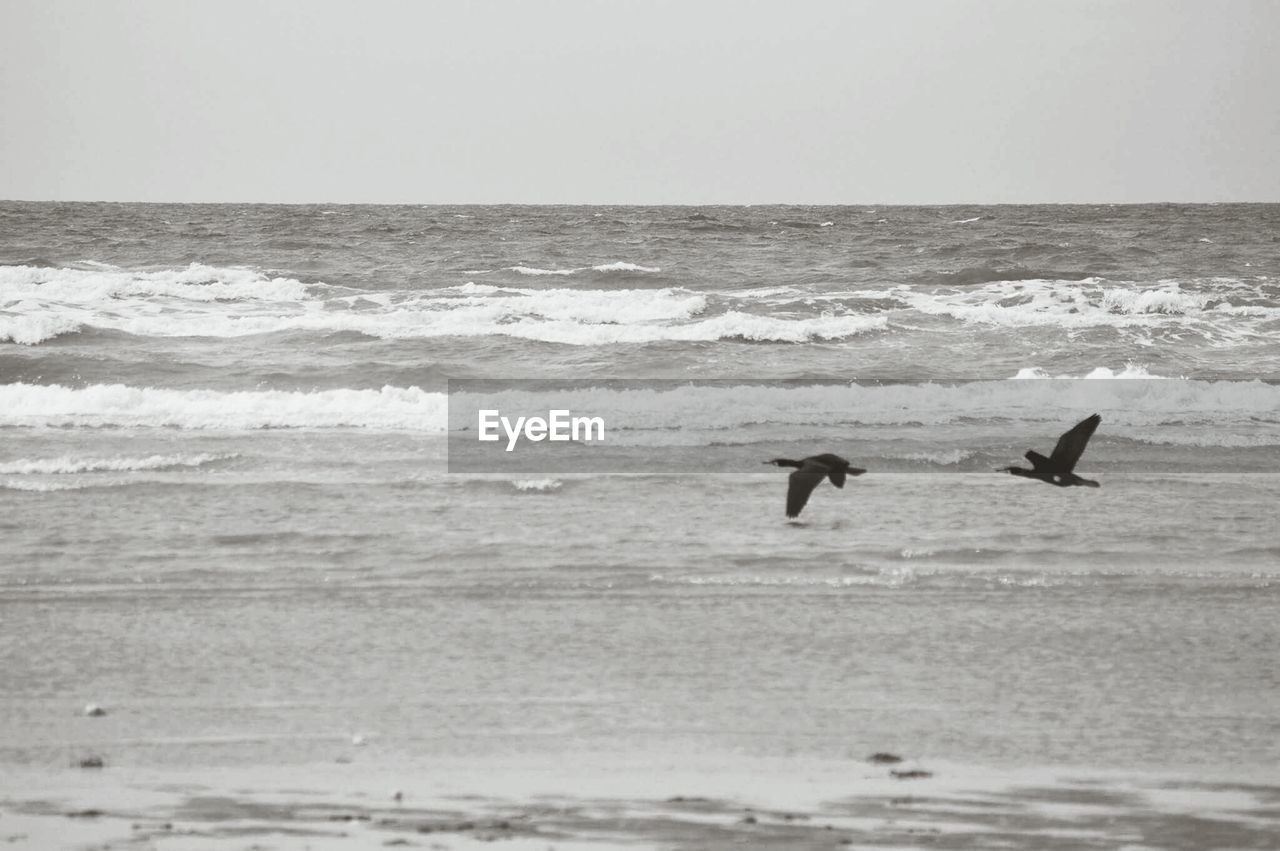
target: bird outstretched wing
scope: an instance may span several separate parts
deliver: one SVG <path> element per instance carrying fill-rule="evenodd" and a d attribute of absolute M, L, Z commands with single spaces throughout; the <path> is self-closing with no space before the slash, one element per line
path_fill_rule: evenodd
<path fill-rule="evenodd" d="M 863 469 L 852 467 L 847 460 L 834 454 L 827 453 L 803 459 L 807 462 L 815 462 L 829 468 L 828 476 L 833 485 L 838 488 L 843 488 L 847 476 L 859 476 L 867 471 Z"/>
<path fill-rule="evenodd" d="M 1100 415 L 1094 414 L 1076 425 L 1061 436 L 1051 456 L 1050 461 L 1055 471 L 1061 473 L 1071 473 L 1101 420 Z"/>
<path fill-rule="evenodd" d="M 790 474 L 786 510 L 787 517 L 794 518 L 798 516 L 806 504 L 812 492 L 823 479 L 831 472 L 831 468 L 819 463 L 806 462 L 801 468 Z"/>

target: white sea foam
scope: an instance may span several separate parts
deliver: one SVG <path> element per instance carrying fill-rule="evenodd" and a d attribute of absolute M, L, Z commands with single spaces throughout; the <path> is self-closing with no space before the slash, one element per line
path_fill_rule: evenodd
<path fill-rule="evenodd" d="M 661 268 L 657 267 L 649 267 L 620 261 L 612 263 L 593 266 L 592 269 L 598 272 L 611 272 L 615 271 L 630 272 L 653 273 L 661 272 Z"/>
<path fill-rule="evenodd" d="M 578 322 L 627 324 L 686 319 L 703 312 L 707 305 L 706 296 L 688 291 L 670 288 L 654 290 L 595 290 L 498 288 L 476 285 L 456 289 L 468 298 L 423 298 L 406 306 L 432 308 L 442 318 L 464 326 L 478 318 L 487 323 L 496 324 L 507 319 L 531 317 Z"/>
<path fill-rule="evenodd" d="M 649 581 L 656 584 L 716 587 L 789 587 L 812 588 L 853 588 L 867 586 L 897 586 L 912 581 L 915 577 L 905 572 L 895 574 L 883 573 L 843 576 L 783 575 L 763 574 L 696 575 L 671 576 L 657 573 L 650 576 Z"/>
<path fill-rule="evenodd" d="M 1229 336 L 1244 331 L 1221 319 L 1230 315 L 1259 315 L 1269 318 L 1280 318 L 1280 308 L 1268 305 L 1236 304 L 1225 297 L 1227 291 L 1237 298 L 1256 297 L 1256 293 L 1236 286 L 1233 291 L 1220 286 L 1215 293 L 1187 291 L 1177 282 L 1163 282 L 1154 287 L 1108 286 L 1095 277 L 1077 281 L 1043 280 L 994 281 L 975 287 L 920 290 L 909 287 L 897 287 L 892 293 L 911 308 L 924 314 L 949 316 L 964 322 L 1008 327 L 1051 326 L 1065 328 L 1108 327 L 1171 327 L 1199 321 L 1212 325 L 1215 332 Z"/>
<path fill-rule="evenodd" d="M 209 390 L 176 390 L 95 384 L 84 388 L 19 383 L 0 385 L 0 426 L 50 427 L 71 426 L 108 427 L 172 427 L 189 429 L 340 428 L 442 432 L 446 422 L 446 400 L 444 394 L 426 392 L 416 387 L 384 387 L 380 390 L 339 389 L 312 392 L 262 391 L 220 392 Z"/>
<path fill-rule="evenodd" d="M 23 342 L 36 342 L 83 327 L 97 327 L 150 337 L 234 337 L 294 331 L 353 332 L 388 339 L 503 336 L 571 345 L 591 345 L 732 339 L 785 342 L 840 339 L 886 327 L 883 316 L 825 314 L 799 319 L 732 311 L 704 317 L 708 296 L 679 288 L 595 290 L 500 287 L 470 282 L 441 291 L 334 295 L 328 302 L 311 295 L 300 301 L 202 304 L 197 300 L 164 305 L 106 297 L 101 303 L 90 303 L 86 292 L 77 293 L 86 302 L 61 304 L 58 316 L 44 311 L 20 316 L 15 320 L 26 324 L 11 335 Z"/>
<path fill-rule="evenodd" d="M 1185 315 L 1203 310 L 1207 304 L 1218 300 L 1206 294 L 1180 292 L 1176 285 L 1172 288 L 1139 290 L 1118 288 L 1111 288 L 1102 290 L 1100 307 L 1112 313 L 1127 314 L 1145 314 L 1156 313 L 1170 315 Z"/>
<path fill-rule="evenodd" d="M 546 269 L 519 265 L 510 267 L 510 271 L 527 276 L 570 276 L 589 270 L 599 272 L 625 272 L 656 273 L 662 270 L 658 267 L 652 267 L 621 261 L 611 263 L 579 267 L 555 269 Z"/>
<path fill-rule="evenodd" d="M 811 319 L 787 319 L 731 311 L 705 319 L 679 324 L 584 324 L 580 322 L 552 321 L 542 322 L 524 321 L 475 329 L 476 334 L 496 334 L 570 345 L 638 344 L 669 341 L 710 341 L 730 339 L 763 342 L 799 342 L 842 339 L 887 327 L 885 317 L 863 316 L 824 316 Z M 450 333 L 466 335 L 467 329 L 455 326 Z"/>
<path fill-rule="evenodd" d="M 896 456 L 904 460 L 943 466 L 957 465 L 972 457 L 975 453 L 971 450 L 957 449 L 941 450 L 933 452 L 917 452 Z"/>
<path fill-rule="evenodd" d="M 182 270 L 130 271 L 113 268 L 91 270 L 21 266 L 0 266 L 0 305 L 7 301 L 36 300 L 46 303 L 86 304 L 102 302 L 109 299 L 129 299 L 156 296 L 202 302 L 247 300 L 254 301 L 297 302 L 309 298 L 308 285 L 293 279 L 281 277 L 269 278 L 260 272 L 244 268 L 222 268 L 193 263 Z"/>
<path fill-rule="evenodd" d="M 1029 367 L 1021 368 L 1013 378 L 1018 379 L 1070 379 L 1074 378 L 1097 379 L 1162 379 L 1166 377 L 1151 374 L 1145 366 L 1129 363 L 1124 368 L 1118 371 L 1107 367 L 1096 367 L 1085 374 L 1078 376 L 1063 374 L 1052 376 L 1037 367 Z"/>
<path fill-rule="evenodd" d="M 597 298 L 555 298 L 552 293 L 536 298 L 492 299 L 444 309 L 412 310 L 404 309 L 383 313 L 313 312 L 293 317 L 240 316 L 133 317 L 114 321 L 114 328 L 148 336 L 202 336 L 231 337 L 295 330 L 330 332 L 351 331 L 388 339 L 503 336 L 569 345 L 637 344 L 668 341 L 712 341 L 726 339 L 795 343 L 813 340 L 838 340 L 887 327 L 886 317 L 853 315 L 826 315 L 809 319 L 788 319 L 733 311 L 693 321 L 687 321 L 702 311 L 706 298 L 696 295 L 675 297 L 652 291 L 640 299 L 619 298 L 620 292 L 603 293 Z"/>
<path fill-rule="evenodd" d="M 507 337 L 568 345 L 600 345 L 735 340 L 796 343 L 844 339 L 887 328 L 889 318 L 909 324 L 911 311 L 1000 326 L 1192 328 L 1211 343 L 1273 333 L 1264 323 L 1280 318 L 1280 311 L 1259 282 L 1230 279 L 1198 282 L 1212 288 L 1213 296 L 1169 280 L 1147 288 L 1116 287 L 1094 278 L 1077 281 L 1026 280 L 993 282 L 973 287 L 917 288 L 909 285 L 820 293 L 790 285 L 708 293 L 673 287 L 657 289 L 591 289 L 502 286 L 470 282 L 440 289 L 364 292 L 267 276 L 249 269 L 225 269 L 194 264 L 182 270 L 135 272 L 118 269 L 61 269 L 0 266 L 0 341 L 35 345 L 78 330 L 107 329 L 145 337 L 237 337 L 302 331 L 323 334 L 351 332 L 384 339 Z M 658 268 L 620 262 L 600 266 L 553 270 L 520 268 L 534 275 L 568 275 L 587 269 L 652 272 Z M 848 300 L 879 302 L 847 314 Z"/>
<path fill-rule="evenodd" d="M 533 276 L 567 276 L 575 274 L 580 269 L 560 269 L 550 270 L 533 267 L 517 266 L 510 267 L 510 270 L 522 275 Z"/>
<path fill-rule="evenodd" d="M 51 268 L 24 266 L 0 266 L 0 340 L 32 345 L 88 328 L 101 328 L 155 336 L 199 336 L 216 332 L 217 327 L 243 329 L 236 321 L 323 311 L 324 305 L 311 290 L 327 290 L 321 285 L 306 285 L 290 278 L 270 278 L 254 270 L 191 265 L 183 269 L 142 272 L 114 268 Z"/>
<path fill-rule="evenodd" d="M 76 482 L 16 479 L 0 480 L 0 488 L 17 491 L 38 492 L 57 492 L 79 490 L 98 487 L 113 487 L 122 485 L 127 483 L 116 481 L 105 481 L 101 480 L 89 482 L 81 481 Z"/>
<path fill-rule="evenodd" d="M 0 342 L 11 342 L 26 345 L 35 345 L 65 334 L 75 333 L 80 330 L 80 323 L 69 317 L 43 311 L 16 315 L 0 314 Z"/>
<path fill-rule="evenodd" d="M 544 478 L 541 479 L 514 480 L 512 483 L 517 490 L 524 492 L 549 492 L 557 490 L 562 486 L 562 481 L 551 478 Z"/>
<path fill-rule="evenodd" d="M 523 293 L 529 291 L 516 288 L 506 288 L 494 285 L 478 284 L 469 281 L 461 285 L 447 288 L 447 291 L 460 293 L 470 295 L 484 295 L 500 293 Z"/>
<path fill-rule="evenodd" d="M 179 468 L 199 467 L 212 462 L 237 457 L 233 454 L 215 454 L 204 453 L 189 455 L 154 455 L 145 457 L 79 458 L 69 456 L 41 459 L 22 459 L 0 463 L 0 475 L 65 474 L 104 472 L 149 471 Z"/>

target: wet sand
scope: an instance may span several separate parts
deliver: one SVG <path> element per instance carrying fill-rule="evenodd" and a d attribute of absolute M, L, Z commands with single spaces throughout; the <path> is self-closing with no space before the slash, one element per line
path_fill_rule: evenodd
<path fill-rule="evenodd" d="M 426 769 L 329 764 L 281 769 L 237 768 L 179 772 L 124 768 L 45 770 L 21 769 L 0 779 L 0 848 L 297 849 L 387 848 L 465 849 L 484 846 L 521 849 L 660 848 L 666 849 L 797 848 L 1271 849 L 1280 846 L 1280 783 L 1081 771 L 1000 770 L 938 765 L 759 760 L 679 765 L 622 758 L 570 765 L 549 760 L 447 761 Z"/>

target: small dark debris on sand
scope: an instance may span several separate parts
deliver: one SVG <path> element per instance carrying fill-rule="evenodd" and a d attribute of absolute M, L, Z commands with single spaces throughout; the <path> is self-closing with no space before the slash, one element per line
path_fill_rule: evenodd
<path fill-rule="evenodd" d="M 97 818 L 106 814 L 102 811 L 97 809 L 84 809 L 86 810 L 72 811 L 65 814 L 70 818 Z"/>
<path fill-rule="evenodd" d="M 868 757 L 868 761 L 875 764 L 895 764 L 903 762 L 903 758 L 895 754 L 887 752 L 877 752 Z"/>
<path fill-rule="evenodd" d="M 86 769 L 100 769 L 105 766 L 105 762 L 101 757 L 95 756 L 90 756 L 79 760 L 77 764 L 79 768 Z"/>
<path fill-rule="evenodd" d="M 928 778 L 933 776 L 933 772 L 916 769 L 914 770 L 906 770 L 902 771 L 896 770 L 891 770 L 890 774 L 894 777 L 900 780 L 917 779 L 921 779 Z"/>

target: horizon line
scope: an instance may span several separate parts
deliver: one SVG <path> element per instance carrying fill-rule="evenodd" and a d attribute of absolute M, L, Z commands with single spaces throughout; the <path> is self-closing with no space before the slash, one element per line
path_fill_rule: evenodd
<path fill-rule="evenodd" d="M 555 201 L 541 202 L 519 201 L 366 201 L 300 200 L 278 201 L 246 200 L 154 200 L 2 198 L 0 203 L 63 204 L 179 205 L 184 204 L 210 206 L 399 206 L 444 207 L 657 207 L 785 207 L 993 207 L 1064 206 L 1101 206 L 1124 207 L 1149 206 L 1234 206 L 1280 204 L 1280 198 L 1273 200 L 1154 200 L 1132 201 L 954 201 L 932 202 L 868 201 L 827 202 L 797 201 L 723 202 L 608 202 Z"/>

